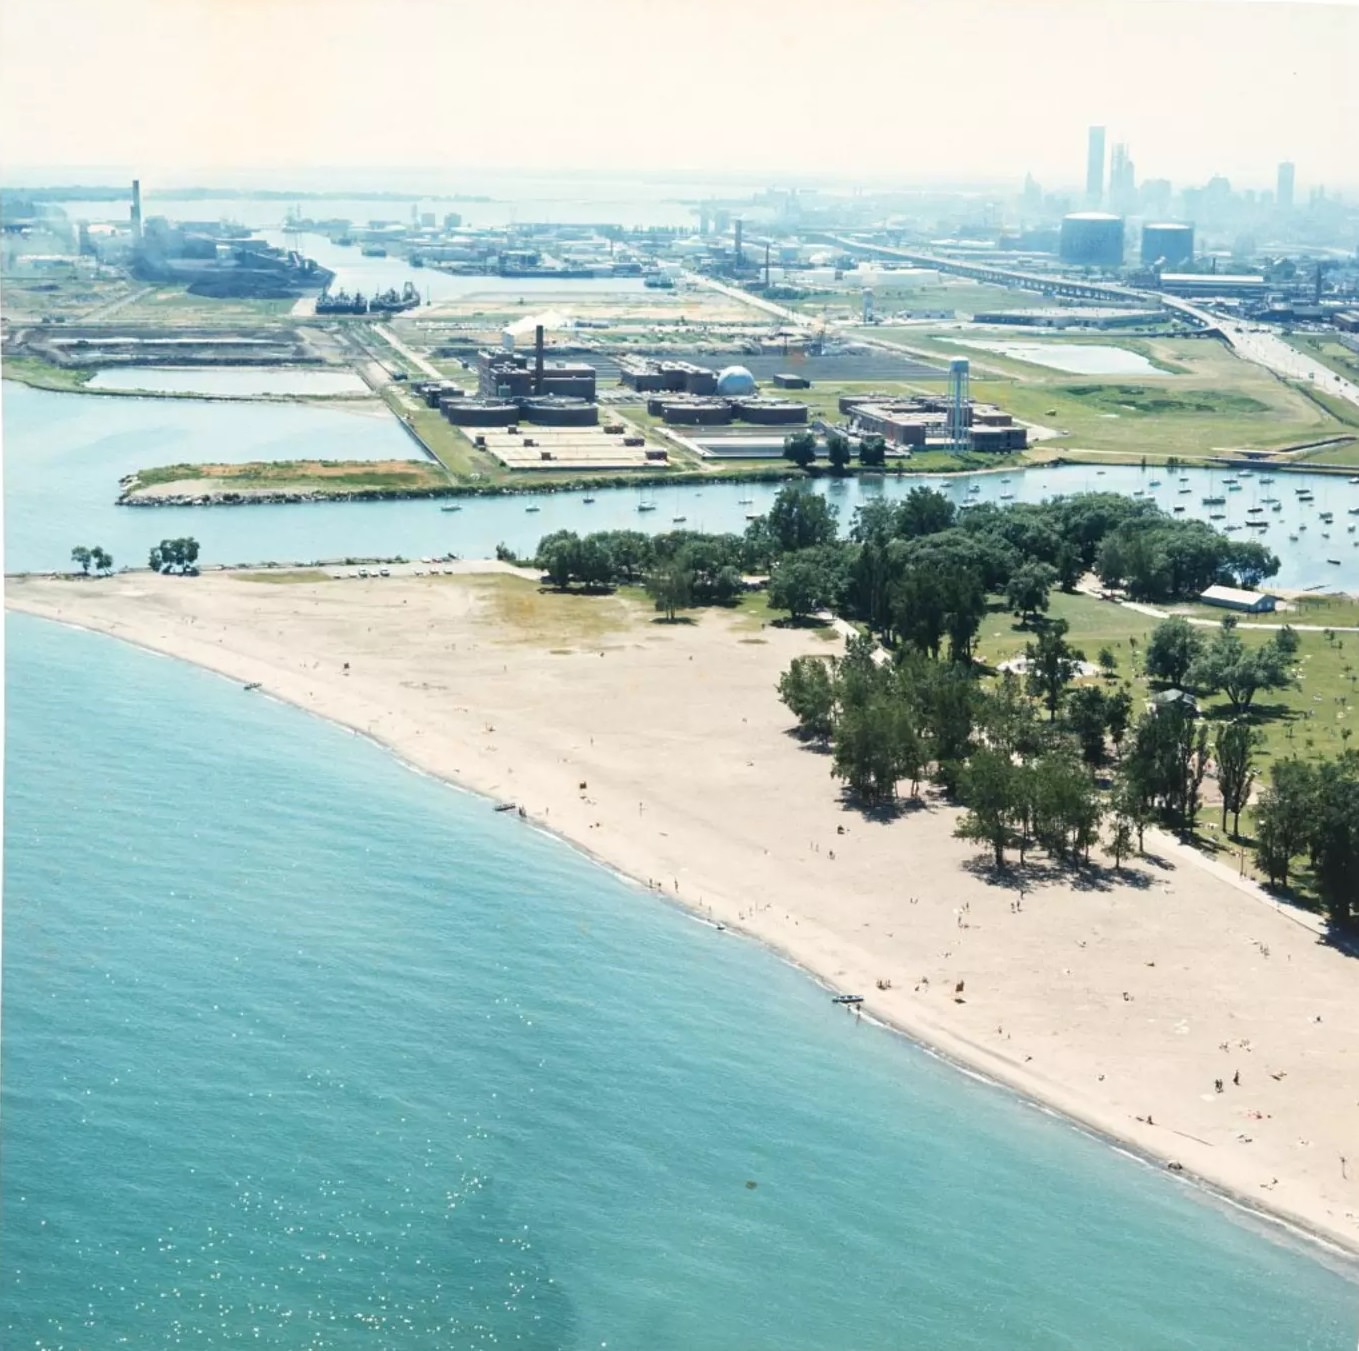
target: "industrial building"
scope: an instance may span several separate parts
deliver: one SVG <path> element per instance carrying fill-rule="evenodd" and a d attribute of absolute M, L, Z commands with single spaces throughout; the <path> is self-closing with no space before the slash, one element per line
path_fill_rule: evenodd
<path fill-rule="evenodd" d="M 1069 213 L 1061 221 L 1059 255 L 1062 261 L 1077 266 L 1116 268 L 1122 265 L 1124 253 L 1124 224 L 1121 218 L 1113 214 L 1096 211 Z"/>
<path fill-rule="evenodd" d="M 1037 328 L 1062 329 L 1071 328 L 1108 329 L 1145 326 L 1161 322 L 1163 316 L 1160 311 L 1117 307 L 1054 307 L 984 312 L 976 313 L 973 317 L 977 324 L 1019 326 Z"/>
<path fill-rule="evenodd" d="M 1027 448 L 1027 428 L 1015 424 L 1011 415 L 994 406 L 965 399 L 958 403 L 945 396 L 913 396 L 909 397 L 846 395 L 839 400 L 839 407 L 854 434 L 882 436 L 890 446 L 901 448 L 927 448 L 950 446 L 962 440 L 969 449 L 1000 453 Z M 965 430 L 960 438 L 951 422 L 960 424 Z"/>
<path fill-rule="evenodd" d="M 1182 223 L 1149 223 L 1143 225 L 1141 235 L 1141 261 L 1144 266 L 1153 267 L 1181 268 L 1192 261 L 1194 253 L 1194 226 Z"/>
<path fill-rule="evenodd" d="M 507 398 L 518 399 L 542 395 L 552 395 L 594 401 L 596 397 L 596 372 L 594 367 L 583 363 L 546 362 L 540 340 L 530 361 L 529 355 L 503 349 L 487 349 L 477 353 L 478 387 L 482 398 Z"/>
<path fill-rule="evenodd" d="M 1161 273 L 1160 289 L 1170 294 L 1187 297 L 1209 297 L 1251 299 L 1263 297 L 1267 289 L 1264 277 L 1256 275 L 1216 273 L 1188 274 Z"/>
<path fill-rule="evenodd" d="M 797 401 L 762 398 L 754 395 L 736 398 L 716 396 L 702 397 L 660 393 L 651 395 L 647 401 L 648 414 L 662 418 L 668 425 L 697 426 L 725 425 L 735 420 L 761 425 L 805 425 L 809 419 L 808 405 Z"/>
<path fill-rule="evenodd" d="M 638 356 L 626 355 L 618 358 L 619 378 L 623 386 L 645 393 L 661 392 L 680 393 L 703 396 L 715 393 L 717 388 L 717 374 L 708 368 L 682 360 L 656 360 Z"/>

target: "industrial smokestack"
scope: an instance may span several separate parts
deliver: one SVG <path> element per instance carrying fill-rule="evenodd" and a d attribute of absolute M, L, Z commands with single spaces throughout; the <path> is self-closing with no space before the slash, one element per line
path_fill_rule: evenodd
<path fill-rule="evenodd" d="M 544 327 L 541 323 L 535 326 L 535 361 L 534 382 L 533 386 L 535 395 L 541 395 L 542 390 L 544 363 Z"/>
<path fill-rule="evenodd" d="M 134 178 L 132 186 L 131 225 L 134 246 L 142 243 L 142 221 L 140 181 Z"/>
<path fill-rule="evenodd" d="M 734 247 L 735 263 L 738 268 L 742 266 L 743 262 L 742 237 L 742 221 L 739 217 L 735 222 L 734 227 Z"/>
<path fill-rule="evenodd" d="M 770 270 L 770 244 L 767 242 L 765 246 L 765 264 L 764 268 L 765 274 L 765 288 L 769 288 L 771 279 Z"/>

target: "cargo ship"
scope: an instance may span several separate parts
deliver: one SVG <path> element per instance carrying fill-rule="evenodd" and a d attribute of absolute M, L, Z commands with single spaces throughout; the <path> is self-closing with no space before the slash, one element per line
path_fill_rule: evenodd
<path fill-rule="evenodd" d="M 393 288 L 386 291 L 374 294 L 368 302 L 368 313 L 396 313 L 417 307 L 421 302 L 420 294 L 409 280 L 404 285 L 400 293 Z"/>
<path fill-rule="evenodd" d="M 362 293 L 357 292 L 351 295 L 342 289 L 333 293 L 327 289 L 322 291 L 316 302 L 315 311 L 317 315 L 344 314 L 362 315 L 368 312 L 368 303 Z"/>

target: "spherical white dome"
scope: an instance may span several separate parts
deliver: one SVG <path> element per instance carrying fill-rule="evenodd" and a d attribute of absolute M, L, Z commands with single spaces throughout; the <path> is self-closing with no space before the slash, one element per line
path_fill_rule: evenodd
<path fill-rule="evenodd" d="M 751 372 L 743 366 L 734 365 L 723 369 L 719 374 L 717 380 L 717 392 L 723 396 L 734 397 L 749 395 L 756 391 L 756 382 Z"/>

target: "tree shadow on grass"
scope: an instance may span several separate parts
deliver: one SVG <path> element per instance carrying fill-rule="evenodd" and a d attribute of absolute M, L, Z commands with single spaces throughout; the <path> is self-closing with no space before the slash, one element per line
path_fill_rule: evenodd
<path fill-rule="evenodd" d="M 798 617 L 788 616 L 769 621 L 771 627 L 783 629 L 823 630 L 834 626 L 831 621 L 812 616 Z"/>
<path fill-rule="evenodd" d="M 1069 862 L 1029 856 L 1022 865 L 1013 857 L 1002 867 L 997 867 L 993 857 L 989 853 L 976 855 L 963 862 L 963 869 L 988 885 L 1011 890 L 1029 891 L 1049 887 L 1061 886 L 1084 892 L 1109 892 L 1120 885 L 1146 891 L 1158 880 L 1148 871 L 1130 862 L 1119 869 L 1109 866 Z"/>
<path fill-rule="evenodd" d="M 794 725 L 784 730 L 784 735 L 797 743 L 808 752 L 824 756 L 832 754 L 833 747 L 830 740 L 804 734 L 798 726 Z"/>
<path fill-rule="evenodd" d="M 677 615 L 671 618 L 660 615 L 652 618 L 651 623 L 668 627 L 679 626 L 692 626 L 697 622 L 693 617 L 685 615 Z"/>
<path fill-rule="evenodd" d="M 919 812 L 930 811 L 931 803 L 923 796 L 902 796 L 883 800 L 862 798 L 854 794 L 847 788 L 841 788 L 839 795 L 840 804 L 843 810 L 856 813 L 864 820 L 879 823 L 888 823 Z"/>

